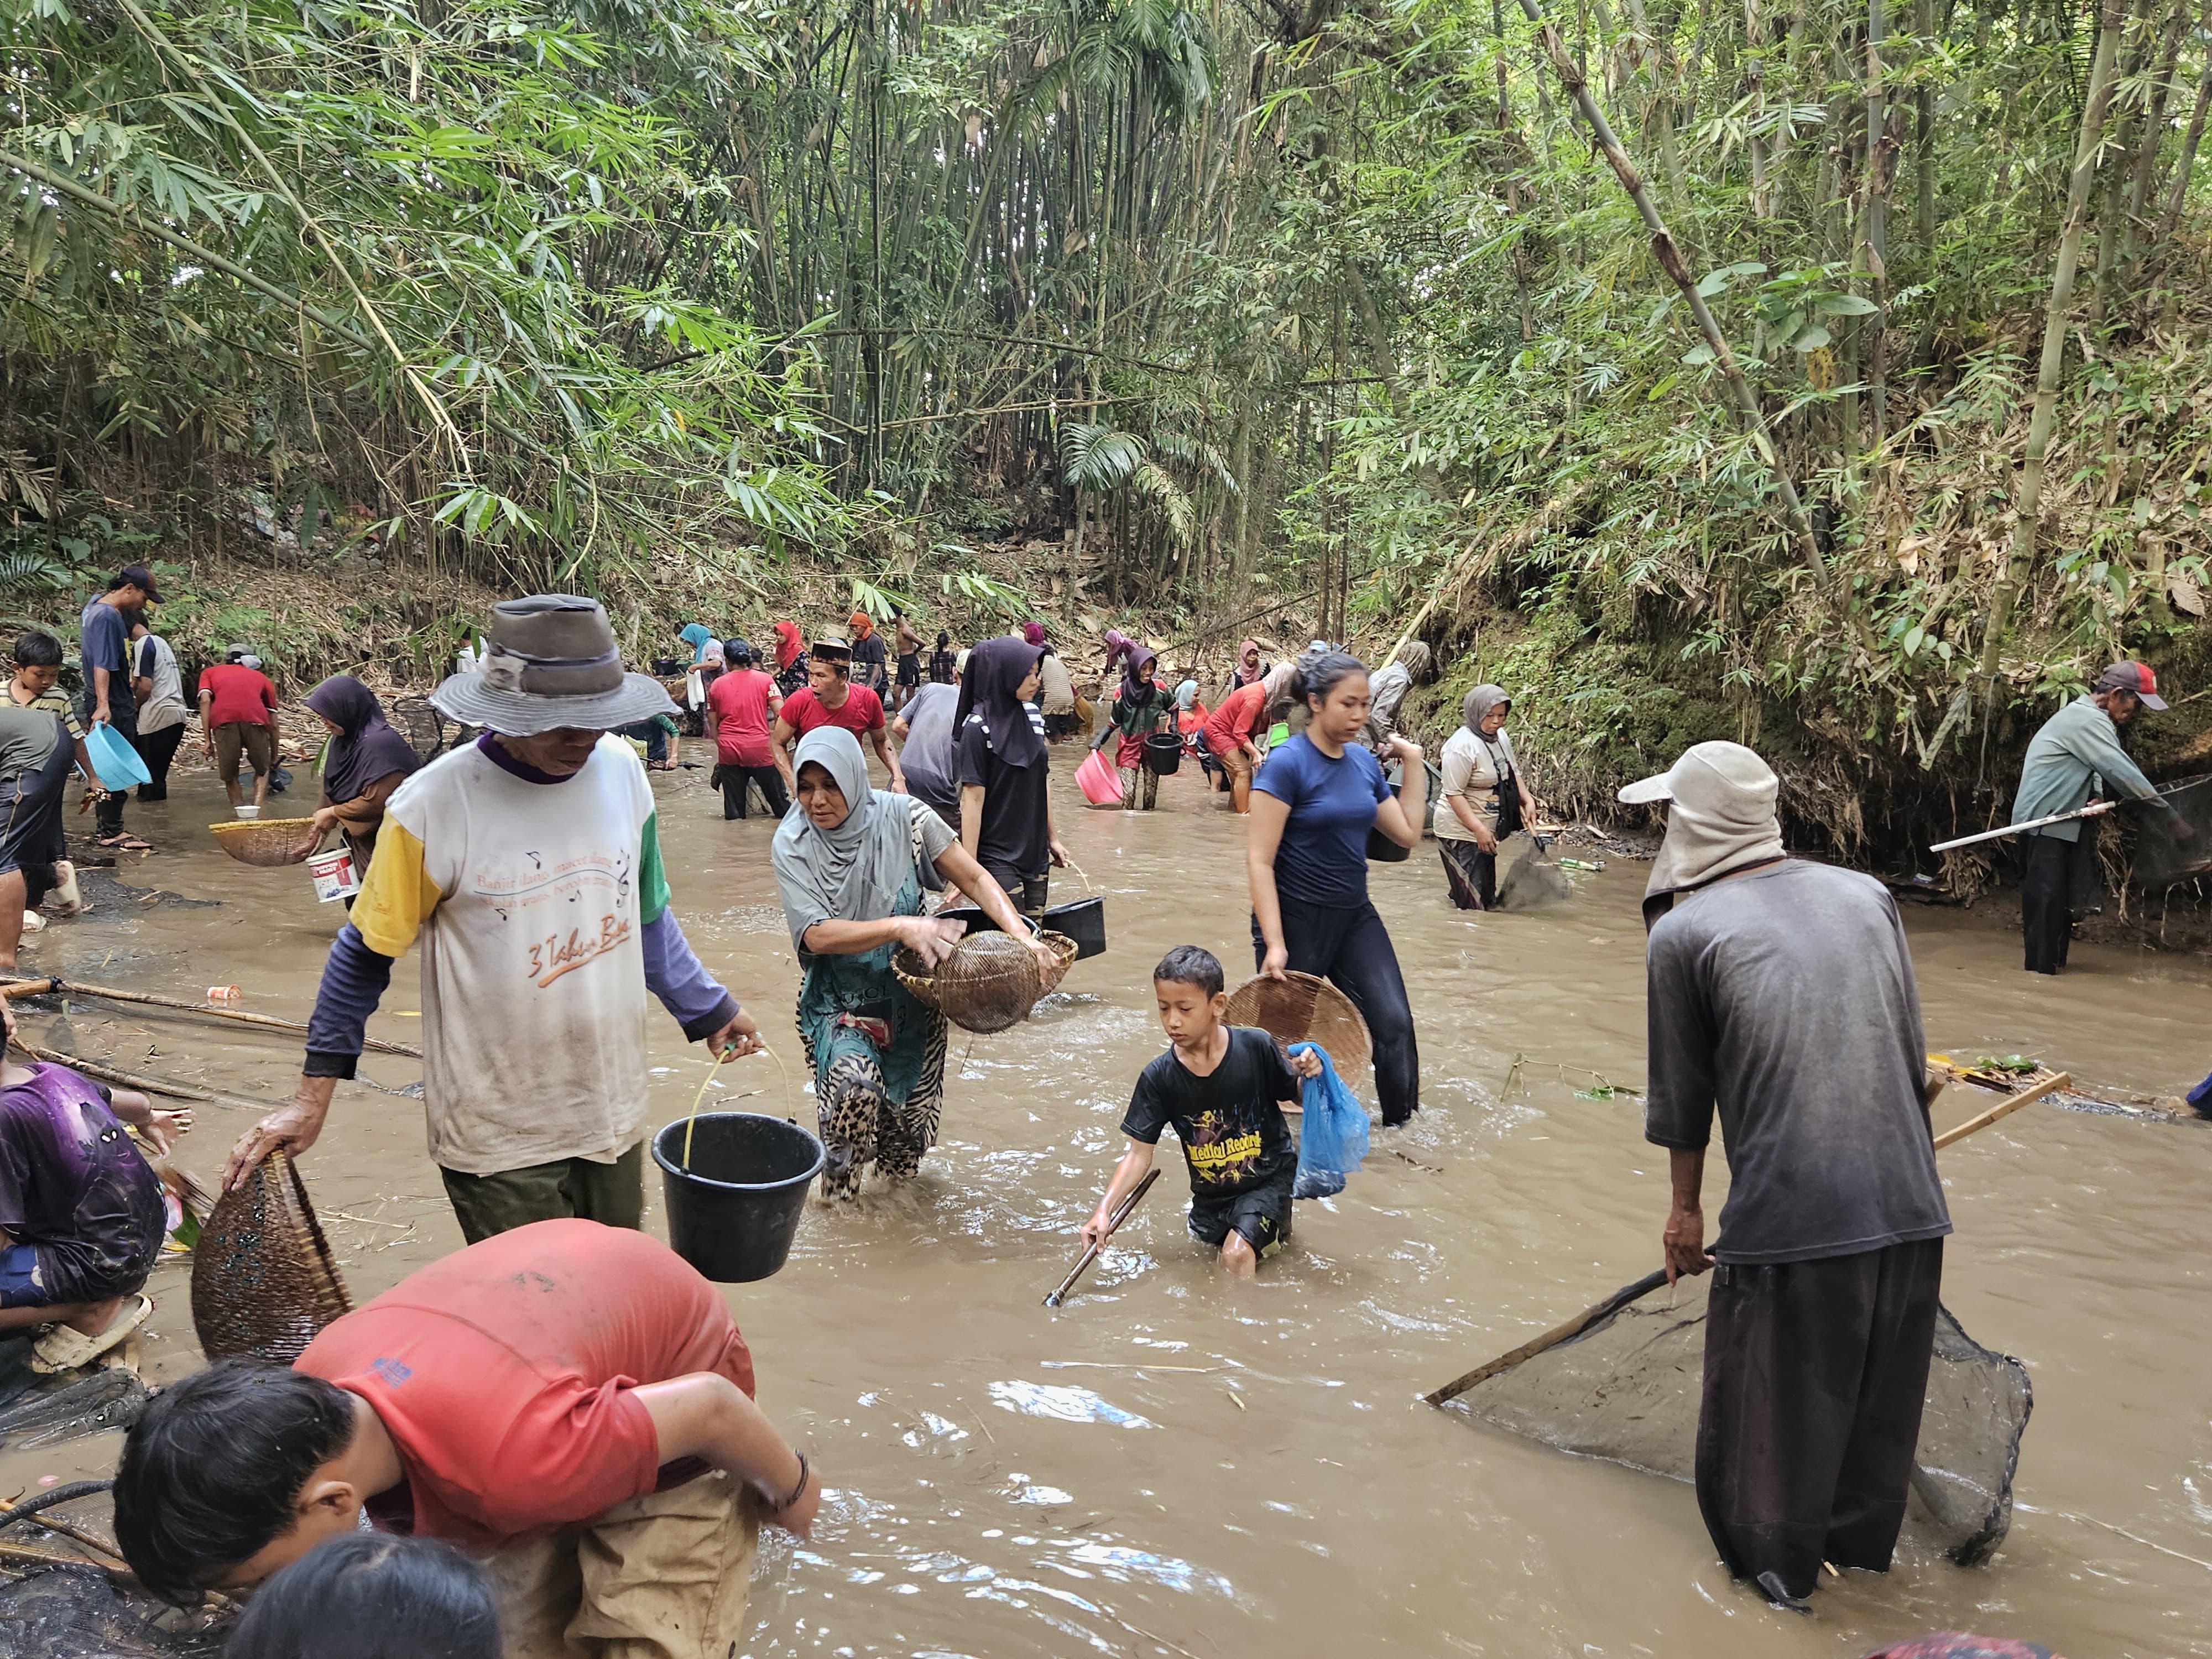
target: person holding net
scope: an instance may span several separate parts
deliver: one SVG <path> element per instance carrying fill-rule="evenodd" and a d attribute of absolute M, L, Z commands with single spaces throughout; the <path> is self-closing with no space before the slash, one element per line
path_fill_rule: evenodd
<path fill-rule="evenodd" d="M 1662 1239 L 1668 1279 L 1711 1271 L 1694 1468 L 1698 1502 L 1714 1544 L 1733 1576 L 1755 1583 L 1774 1604 L 1802 1611 L 1824 1564 L 1886 1571 L 1904 1520 L 1933 1352 L 1948 1212 L 1936 1170 L 1924 1095 L 1924 1045 L 1915 976 L 1894 902 L 1871 877 L 1784 856 L 1776 809 L 1778 779 L 1759 756 L 1733 742 L 1695 744 L 1669 770 L 1621 790 L 1623 803 L 1662 805 L 1668 821 L 1646 894 L 1649 1063 L 1645 1138 L 1668 1149 L 1673 1198 Z M 1717 1110 L 1731 1177 L 1718 1237 L 1707 1252 L 1700 1200 L 1705 1158 Z"/>

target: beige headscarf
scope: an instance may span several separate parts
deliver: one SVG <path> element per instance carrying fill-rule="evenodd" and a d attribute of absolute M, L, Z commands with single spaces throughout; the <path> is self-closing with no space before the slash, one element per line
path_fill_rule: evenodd
<path fill-rule="evenodd" d="M 1727 873 L 1784 857 L 1776 806 L 1779 782 L 1771 768 L 1753 751 L 1736 743 L 1713 741 L 1693 745 L 1665 773 L 1624 787 L 1618 797 L 1624 804 L 1671 802 L 1667 830 L 1647 884 L 1645 911 L 1648 923 L 1668 908 L 1653 902 L 1703 886 Z"/>

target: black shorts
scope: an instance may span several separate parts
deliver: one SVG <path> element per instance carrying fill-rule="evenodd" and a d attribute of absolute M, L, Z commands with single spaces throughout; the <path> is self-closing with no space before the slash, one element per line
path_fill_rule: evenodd
<path fill-rule="evenodd" d="M 901 654 L 897 659 L 896 684 L 902 686 L 918 686 L 921 682 L 921 667 L 919 653 Z"/>
<path fill-rule="evenodd" d="M 1231 1230 L 1242 1234 L 1257 1257 L 1264 1258 L 1280 1248 L 1291 1237 L 1294 1170 L 1274 1181 L 1212 1202 L 1194 1197 L 1188 1225 L 1193 1237 L 1210 1247 L 1219 1248 Z"/>

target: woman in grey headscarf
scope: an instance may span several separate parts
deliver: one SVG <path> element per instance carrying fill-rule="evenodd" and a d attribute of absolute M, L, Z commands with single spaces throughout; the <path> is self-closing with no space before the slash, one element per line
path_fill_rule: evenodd
<path fill-rule="evenodd" d="M 922 891 L 953 884 L 972 896 L 998 926 L 1017 938 L 1029 935 L 1002 890 L 983 872 L 935 811 L 910 797 L 872 789 L 857 739 L 843 728 L 823 726 L 803 737 L 793 757 L 798 810 L 786 815 L 773 840 L 772 861 L 791 937 L 805 973 L 797 1022 L 815 1078 L 819 1127 L 828 1158 L 822 1179 L 825 1197 L 854 1197 L 870 1161 L 891 1176 L 912 1176 L 936 1137 L 941 1108 L 946 1032 L 945 1018 L 903 989 L 891 969 L 892 951 L 902 944 L 934 966 L 962 937 L 963 923 L 923 916 Z M 1040 957 L 1059 973 L 1058 959 L 1039 945 Z"/>
<path fill-rule="evenodd" d="M 1484 684 L 1469 691 L 1462 704 L 1463 724 L 1445 744 L 1441 758 L 1443 792 L 1432 817 L 1450 899 L 1460 908 L 1489 909 L 1496 904 L 1496 853 L 1502 840 L 1534 820 L 1537 809 L 1504 725 L 1511 702 L 1503 687 Z"/>

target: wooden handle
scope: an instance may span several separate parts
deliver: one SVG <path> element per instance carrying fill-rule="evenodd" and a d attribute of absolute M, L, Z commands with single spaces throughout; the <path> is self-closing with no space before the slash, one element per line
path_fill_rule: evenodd
<path fill-rule="evenodd" d="M 1662 1267 L 1626 1286 L 1547 1332 L 1516 1348 L 1489 1361 L 1425 1396 L 1426 1403 L 1440 1407 L 1482 1382 L 1585 1331 L 1589 1327 L 1667 1283 L 1668 1274 Z"/>
<path fill-rule="evenodd" d="M 2063 1072 L 2033 1085 L 1962 1123 L 1934 1137 L 1933 1146 L 1939 1150 L 1965 1138 L 2046 1096 L 2070 1087 L 2070 1076 Z"/>
<path fill-rule="evenodd" d="M 1066 1296 L 1099 1255 L 1106 1240 L 1110 1238 L 1147 1193 L 1161 1172 L 1157 1166 L 1151 1170 L 1110 1216 L 1106 1234 L 1100 1243 L 1088 1247 L 1058 1288 L 1045 1298 L 1044 1305 L 1056 1307 L 1062 1304 Z"/>

